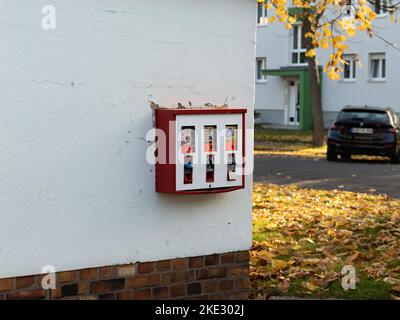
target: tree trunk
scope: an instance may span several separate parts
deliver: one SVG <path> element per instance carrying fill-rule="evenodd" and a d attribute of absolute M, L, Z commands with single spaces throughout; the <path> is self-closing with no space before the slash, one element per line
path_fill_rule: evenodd
<path fill-rule="evenodd" d="M 321 87 L 320 76 L 317 61 L 315 56 L 307 58 L 310 74 L 311 97 L 312 109 L 313 138 L 312 141 L 313 145 L 318 147 L 323 145 L 325 141 L 324 136 L 323 116 L 322 105 Z M 304 32 L 305 34 L 311 30 L 311 27 L 308 19 L 304 19 L 303 24 Z M 305 38 L 305 44 L 307 51 L 311 49 L 315 49 L 310 38 Z"/>
<path fill-rule="evenodd" d="M 312 141 L 313 145 L 318 147 L 323 145 L 325 141 L 324 134 L 323 117 L 322 104 L 321 87 L 320 76 L 316 59 L 317 58 L 313 57 L 308 60 L 310 75 L 311 94 L 312 110 L 313 137 Z"/>

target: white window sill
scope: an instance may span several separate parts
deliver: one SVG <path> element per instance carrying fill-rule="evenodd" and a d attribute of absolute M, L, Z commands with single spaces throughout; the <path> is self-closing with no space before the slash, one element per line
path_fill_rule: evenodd
<path fill-rule="evenodd" d="M 268 23 L 259 23 L 261 24 L 257 24 L 257 28 L 264 28 L 268 26 Z"/>
<path fill-rule="evenodd" d="M 256 84 L 266 84 L 268 82 L 265 78 L 265 80 L 256 80 Z"/>
<path fill-rule="evenodd" d="M 290 66 L 308 66 L 308 63 L 291 63 Z"/>
<path fill-rule="evenodd" d="M 354 79 L 347 79 L 343 78 L 340 82 L 347 83 L 356 83 L 356 79 L 352 78 Z"/>
<path fill-rule="evenodd" d="M 370 79 L 369 82 L 375 83 L 379 83 L 386 82 L 386 78 L 377 78 L 375 79 Z"/>

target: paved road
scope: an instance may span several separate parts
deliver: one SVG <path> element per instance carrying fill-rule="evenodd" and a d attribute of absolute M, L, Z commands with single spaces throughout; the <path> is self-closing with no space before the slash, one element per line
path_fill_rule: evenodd
<path fill-rule="evenodd" d="M 355 160 L 347 161 L 329 162 L 324 159 L 309 159 L 293 157 L 279 157 L 260 155 L 255 156 L 255 163 L 254 180 L 257 182 L 264 182 L 278 184 L 288 184 L 293 183 L 302 187 L 326 189 L 339 189 L 360 192 L 364 192 L 376 194 L 382 193 L 387 194 L 392 197 L 400 198 L 400 165 L 391 164 L 385 161 L 367 161 Z"/>

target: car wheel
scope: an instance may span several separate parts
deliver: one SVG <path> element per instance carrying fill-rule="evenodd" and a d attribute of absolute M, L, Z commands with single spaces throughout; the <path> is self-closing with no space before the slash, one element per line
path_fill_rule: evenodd
<path fill-rule="evenodd" d="M 395 147 L 392 152 L 391 156 L 390 157 L 390 162 L 396 164 L 400 163 L 400 151 L 398 147 Z"/>
<path fill-rule="evenodd" d="M 336 161 L 338 159 L 338 155 L 332 148 L 328 146 L 327 153 L 327 160 L 330 161 Z"/>

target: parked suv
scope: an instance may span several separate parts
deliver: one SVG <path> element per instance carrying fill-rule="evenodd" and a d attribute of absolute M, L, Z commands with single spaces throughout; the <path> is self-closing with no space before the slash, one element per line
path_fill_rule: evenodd
<path fill-rule="evenodd" d="M 334 124 L 330 129 L 328 133 L 327 146 L 327 160 L 332 161 L 337 160 L 339 154 L 341 158 L 350 158 L 352 154 L 373 155 L 385 156 L 389 157 L 392 163 L 400 163 L 400 123 L 399 119 L 393 110 L 389 108 L 371 107 L 355 107 L 347 106 L 340 111 Z"/>

